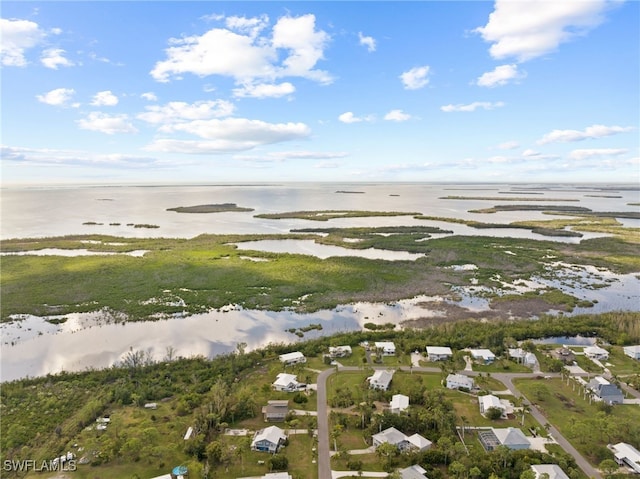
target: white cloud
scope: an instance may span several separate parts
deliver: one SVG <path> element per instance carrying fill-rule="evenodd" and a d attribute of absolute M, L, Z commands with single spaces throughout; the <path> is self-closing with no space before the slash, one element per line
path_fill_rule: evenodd
<path fill-rule="evenodd" d="M 581 141 L 587 139 L 594 139 L 621 133 L 632 131 L 633 127 L 610 126 L 600 125 L 593 125 L 586 128 L 582 131 L 578 130 L 554 130 L 544 135 L 537 143 L 540 144 L 545 144 L 559 142 L 568 142 Z"/>
<path fill-rule="evenodd" d="M 118 98 L 110 91 L 101 91 L 94 95 L 92 100 L 91 105 L 98 106 L 114 106 L 118 104 Z"/>
<path fill-rule="evenodd" d="M 154 158 L 122 154 L 97 154 L 86 151 L 43 149 L 16 147 L 2 146 L 0 149 L 0 154 L 4 160 L 30 164 L 40 166 L 62 165 L 77 166 L 88 166 L 106 168 L 146 168 L 150 167 L 157 168 L 163 163 Z"/>
<path fill-rule="evenodd" d="M 531 0 L 496 0 L 494 10 L 490 15 L 487 24 L 474 30 L 482 36 L 485 41 L 491 43 L 490 54 L 495 59 L 514 58 L 522 62 L 544 55 L 555 50 L 560 44 L 585 34 L 603 21 L 603 13 L 610 7 L 621 2 L 613 0 L 565 1 Z"/>
<path fill-rule="evenodd" d="M 374 52 L 376 49 L 376 41 L 373 37 L 369 36 L 364 36 L 360 31 L 358 34 L 359 40 L 359 44 L 366 47 L 369 52 Z"/>
<path fill-rule="evenodd" d="M 486 110 L 490 110 L 501 107 L 505 105 L 503 102 L 474 102 L 470 104 L 460 104 L 452 105 L 454 104 L 445 105 L 440 108 L 443 112 L 472 112 L 479 108 Z"/>
<path fill-rule="evenodd" d="M 184 102 L 170 102 L 164 105 L 152 105 L 145 108 L 147 111 L 138 115 L 137 118 L 156 125 L 166 125 L 184 121 L 203 120 L 231 115 L 235 109 L 233 104 L 224 100 L 212 100 L 210 101 L 199 101 L 191 104 Z"/>
<path fill-rule="evenodd" d="M 259 34 L 266 25 L 268 18 L 250 19 L 235 17 L 227 22 L 235 31 L 226 28 L 214 28 L 201 35 L 169 39 L 170 46 L 165 51 L 167 59 L 157 62 L 151 73 L 152 77 L 158 81 L 167 82 L 173 77 L 180 78 L 181 74 L 189 73 L 203 77 L 211 75 L 222 75 L 232 77 L 239 83 L 250 83 L 256 80 L 272 80 L 288 76 L 308 78 L 323 83 L 329 83 L 333 80 L 327 72 L 314 69 L 317 62 L 323 58 L 324 50 L 330 39 L 329 34 L 315 28 L 315 16 L 310 14 L 297 17 L 285 16 L 278 19 L 271 32 L 271 37 Z"/>
<path fill-rule="evenodd" d="M 594 158 L 601 158 L 606 157 L 617 156 L 622 155 L 628 153 L 628 149 L 602 148 L 604 149 L 577 149 L 570 152 L 569 158 L 580 161 L 587 159 Z"/>
<path fill-rule="evenodd" d="M 429 82 L 428 74 L 429 76 L 430 67 L 426 65 L 424 66 L 416 67 L 402 73 L 400 76 L 405 89 L 412 90 L 419 89 L 426 86 Z"/>
<path fill-rule="evenodd" d="M 49 91 L 43 95 L 37 95 L 36 98 L 41 102 L 49 105 L 56 106 L 62 106 L 66 104 L 72 97 L 75 93 L 75 90 L 71 89 L 63 88 L 60 88 Z"/>
<path fill-rule="evenodd" d="M 239 97 L 268 98 L 276 98 L 289 95 L 295 92 L 295 86 L 288 82 L 284 82 L 279 84 L 244 84 L 239 88 L 234 89 L 233 92 L 234 96 Z"/>
<path fill-rule="evenodd" d="M 283 123 L 275 124 L 262 121 L 239 118 L 226 118 L 224 119 L 196 120 L 188 122 L 166 125 L 161 130 L 165 132 L 185 132 L 202 138 L 205 140 L 185 140 L 164 138 L 155 140 L 145 148 L 151 151 L 189 153 L 209 153 L 213 154 L 249 150 L 260 146 L 307 138 L 311 132 L 308 126 L 303 123 Z"/>
<path fill-rule="evenodd" d="M 158 98 L 155 93 L 151 92 L 146 92 L 142 94 L 141 93 L 141 98 L 142 98 L 148 101 L 158 101 Z"/>
<path fill-rule="evenodd" d="M 79 128 L 87 130 L 96 131 L 111 135 L 117 133 L 134 133 L 138 131 L 130 122 L 128 117 L 126 114 L 114 115 L 110 115 L 99 112 L 90 112 L 86 118 L 77 121 Z"/>
<path fill-rule="evenodd" d="M 259 162 L 263 163 L 268 162 L 280 162 L 288 160 L 317 160 L 341 158 L 348 156 L 348 153 L 344 152 L 324 152 L 302 151 L 283 151 L 279 152 L 271 152 L 261 156 L 255 155 L 235 155 L 233 158 L 237 160 L 249 162 Z"/>
<path fill-rule="evenodd" d="M 248 18 L 244 17 L 232 16 L 226 18 L 225 23 L 228 29 L 233 30 L 248 35 L 252 38 L 256 38 L 262 30 L 263 30 L 268 26 L 269 20 L 268 15 L 262 15 L 259 17 Z"/>
<path fill-rule="evenodd" d="M 507 141 L 497 145 L 497 148 L 503 150 L 508 150 L 517 148 L 521 145 L 516 141 Z"/>
<path fill-rule="evenodd" d="M 39 27 L 37 23 L 28 20 L 10 19 L 0 18 L 0 35 L 2 39 L 0 43 L 0 57 L 2 65 L 7 66 L 25 66 L 27 62 L 25 55 L 26 50 L 34 47 L 40 43 L 45 37 L 45 33 Z"/>
<path fill-rule="evenodd" d="M 333 169 L 338 168 L 342 165 L 336 162 L 323 161 L 313 165 L 313 168 L 322 169 Z"/>
<path fill-rule="evenodd" d="M 66 50 L 53 48 L 44 50 L 41 57 L 41 63 L 46 67 L 52 69 L 58 69 L 59 66 L 69 67 L 74 65 L 74 63 L 68 59 L 64 57 L 65 51 Z"/>
<path fill-rule="evenodd" d="M 384 119 L 387 120 L 393 121 L 400 122 L 406 121 L 412 118 L 411 115 L 408 114 L 399 109 L 395 109 L 390 111 L 385 115 Z"/>
<path fill-rule="evenodd" d="M 338 117 L 339 121 L 340 121 L 347 124 L 360 122 L 367 121 L 373 121 L 373 117 L 371 116 L 361 117 L 357 117 L 353 114 L 354 113 L 349 111 L 342 114 Z"/>
<path fill-rule="evenodd" d="M 511 81 L 518 80 L 526 77 L 526 72 L 518 72 L 518 67 L 514 63 L 509 65 L 501 65 L 496 67 L 493 71 L 485 73 L 478 78 L 476 84 L 479 86 L 488 87 L 492 87 L 505 85 Z"/>

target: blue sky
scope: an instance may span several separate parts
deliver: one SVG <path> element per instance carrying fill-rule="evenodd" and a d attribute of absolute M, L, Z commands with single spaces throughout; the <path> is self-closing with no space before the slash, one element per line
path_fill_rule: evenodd
<path fill-rule="evenodd" d="M 2 2 L 1 34 L 2 183 L 83 183 L 321 181 L 427 181 L 636 182 L 640 180 L 639 122 L 640 116 L 640 3 L 636 1 L 584 0 L 498 0 L 494 2 L 421 1 L 409 2 L 268 2 L 125 2 Z"/>

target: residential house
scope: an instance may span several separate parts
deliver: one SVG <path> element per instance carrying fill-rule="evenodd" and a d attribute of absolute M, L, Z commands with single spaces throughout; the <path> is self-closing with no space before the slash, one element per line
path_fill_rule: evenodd
<path fill-rule="evenodd" d="M 636 473 L 640 474 L 640 451 L 628 443 L 617 443 L 617 444 L 609 446 L 613 453 L 616 461 L 619 465 L 623 465 L 629 467 Z"/>
<path fill-rule="evenodd" d="M 384 443 L 388 443 L 397 447 L 401 452 L 408 451 L 423 451 L 428 449 L 432 446 L 432 442 L 418 434 L 408 436 L 393 427 L 392 427 L 372 436 L 374 449 Z"/>
<path fill-rule="evenodd" d="M 401 394 L 394 394 L 390 403 L 390 412 L 395 414 L 399 414 L 399 413 L 407 410 L 409 406 L 409 397 Z"/>
<path fill-rule="evenodd" d="M 590 346 L 585 348 L 584 349 L 584 353 L 587 357 L 591 359 L 602 360 L 607 360 L 609 356 L 609 352 L 605 349 L 598 346 Z"/>
<path fill-rule="evenodd" d="M 288 406 L 289 400 L 269 400 L 267 405 L 262 407 L 262 411 L 265 421 L 270 422 L 280 422 L 285 420 L 287 415 L 289 411 Z"/>
<path fill-rule="evenodd" d="M 329 348 L 329 356 L 332 358 L 339 358 L 344 357 L 351 356 L 352 352 L 352 350 L 351 346 L 347 345 L 344 346 L 330 347 Z"/>
<path fill-rule="evenodd" d="M 571 349 L 564 347 L 556 349 L 552 352 L 552 356 L 556 359 L 560 360 L 565 364 L 572 364 L 575 360 L 575 354 Z"/>
<path fill-rule="evenodd" d="M 284 443 L 287 438 L 283 430 L 276 426 L 269 426 L 269 427 L 259 430 L 255 433 L 251 445 L 251 450 L 258 451 L 269 452 L 275 454 Z"/>
<path fill-rule="evenodd" d="M 617 386 L 600 376 L 597 376 L 588 383 L 588 387 L 593 393 L 595 399 L 602 401 L 608 404 L 623 404 L 624 394 Z"/>
<path fill-rule="evenodd" d="M 297 351 L 296 352 L 286 353 L 279 356 L 280 361 L 285 365 L 290 365 L 302 363 L 306 362 L 305 356 L 301 352 Z"/>
<path fill-rule="evenodd" d="M 472 390 L 474 386 L 474 382 L 473 378 L 467 376 L 462 374 L 449 374 L 446 379 L 446 387 L 450 389 L 463 389 Z"/>
<path fill-rule="evenodd" d="M 276 377 L 276 379 L 272 385 L 273 389 L 277 391 L 292 392 L 302 390 L 306 388 L 306 384 L 300 383 L 297 380 L 297 376 L 292 374 L 284 373 L 279 373 Z"/>
<path fill-rule="evenodd" d="M 376 370 L 373 375 L 367 378 L 367 380 L 369 383 L 369 388 L 386 391 L 389 387 L 393 376 L 394 371 L 382 370 Z"/>
<path fill-rule="evenodd" d="M 547 474 L 549 479 L 569 479 L 565 472 L 559 466 L 555 464 L 539 464 L 537 465 L 531 465 L 531 468 L 536 475 L 535 479 L 540 479 L 543 474 Z"/>
<path fill-rule="evenodd" d="M 429 362 L 430 361 L 438 361 L 447 360 L 451 359 L 452 355 L 452 351 L 450 347 L 431 346 L 427 346 L 426 349 Z"/>
<path fill-rule="evenodd" d="M 480 441 L 486 451 L 491 451 L 500 446 L 505 446 L 512 450 L 529 449 L 531 445 L 530 441 L 525 436 L 520 429 L 510 427 L 508 428 L 492 428 L 489 430 L 478 430 L 478 436 Z"/>
<path fill-rule="evenodd" d="M 275 473 L 268 473 L 264 475 L 261 479 L 293 479 L 291 475 L 287 472 L 277 472 Z"/>
<path fill-rule="evenodd" d="M 526 351 L 521 348 L 517 348 L 515 349 L 508 349 L 508 353 L 510 358 L 516 362 L 524 365 L 531 368 L 535 367 L 537 363 L 537 359 L 535 354 Z"/>
<path fill-rule="evenodd" d="M 401 479 L 426 479 L 425 475 L 426 471 L 425 469 L 418 465 L 412 465 L 412 466 L 402 469 L 398 471 Z"/>
<path fill-rule="evenodd" d="M 485 395 L 483 396 L 478 396 L 479 407 L 481 415 L 485 416 L 490 408 L 496 408 L 502 410 L 502 417 L 506 417 L 506 408 L 504 404 L 500 400 L 497 396 L 491 395 Z"/>
<path fill-rule="evenodd" d="M 494 362 L 496 358 L 493 352 L 488 349 L 469 349 L 470 354 L 474 360 L 481 362 L 485 364 L 490 364 Z"/>
<path fill-rule="evenodd" d="M 624 352 L 625 354 L 633 359 L 640 360 L 640 345 L 637 345 L 633 346 L 625 346 L 624 348 Z"/>
<path fill-rule="evenodd" d="M 395 345 L 393 342 L 383 341 L 385 342 L 376 342 L 374 343 L 376 350 L 380 350 L 382 351 L 382 355 L 388 356 L 392 356 L 396 354 L 396 350 Z"/>

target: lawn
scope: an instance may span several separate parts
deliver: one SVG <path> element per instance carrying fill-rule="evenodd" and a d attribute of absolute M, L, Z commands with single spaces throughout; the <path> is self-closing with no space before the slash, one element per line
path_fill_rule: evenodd
<path fill-rule="evenodd" d="M 584 398 L 581 392 L 581 388 L 573 381 L 567 382 L 560 379 L 553 379 L 542 381 L 534 379 L 520 379 L 515 382 L 522 393 L 531 401 L 535 403 L 550 422 L 584 455 L 597 465 L 602 459 L 608 442 L 634 442 L 633 437 L 638 435 L 638 426 L 640 422 L 640 408 L 632 405 L 615 405 L 609 410 L 596 403 Z"/>
<path fill-rule="evenodd" d="M 510 360 L 504 359 L 498 359 L 492 363 L 487 365 L 474 363 L 473 366 L 473 371 L 481 372 L 486 373 L 508 373 L 531 372 L 531 369 L 523 365 Z"/>
<path fill-rule="evenodd" d="M 635 360 L 624 354 L 623 348 L 618 346 L 611 347 L 609 359 L 606 362 L 609 369 L 614 376 L 640 374 L 640 361 Z"/>

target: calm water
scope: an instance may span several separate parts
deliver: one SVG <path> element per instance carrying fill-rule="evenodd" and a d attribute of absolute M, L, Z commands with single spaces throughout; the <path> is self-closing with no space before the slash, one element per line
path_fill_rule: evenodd
<path fill-rule="evenodd" d="M 408 216 L 369 218 L 344 218 L 321 222 L 306 220 L 271 220 L 254 218 L 254 214 L 306 210 L 368 210 L 418 212 L 428 216 L 449 217 L 499 223 L 530 219 L 549 219 L 554 217 L 537 212 L 469 213 L 472 209 L 485 208 L 499 204 L 530 204 L 534 202 L 483 200 L 444 200 L 444 196 L 520 197 L 535 198 L 535 203 L 581 206 L 597 211 L 637 211 L 639 207 L 628 204 L 640 201 L 638 189 L 602 190 L 596 187 L 521 185 L 332 184 L 288 184 L 280 185 L 140 186 L 105 187 L 5 188 L 1 190 L 1 238 L 47 237 L 74 234 L 103 234 L 128 237 L 192 237 L 206 233 L 230 233 L 241 234 L 286 233 L 295 228 L 320 227 L 427 225 L 453 230 L 455 234 L 516 237 L 579 243 L 580 238 L 548 238 L 517 229 L 476 230 L 463 225 L 434 221 L 420 221 Z M 307 333 L 304 337 L 360 329 L 366 321 L 400 323 L 405 320 L 437 315 L 439 298 L 416 298 L 391 304 L 354 304 L 306 315 L 284 312 L 253 311 L 236 308 L 188 317 L 174 317 L 152 322 L 117 324 L 107 312 L 68 316 L 65 323 L 56 326 L 39 317 L 25 316 L 21 321 L 0 325 L 2 335 L 1 380 L 59 372 L 111 366 L 117 362 L 131 349 L 149 351 L 156 359 L 162 359 L 170 345 L 182 356 L 202 355 L 211 356 L 232 351 L 238 342 L 246 342 L 249 348 L 257 348 L 266 344 L 297 341 L 298 337 L 285 331 L 317 322 L 323 325 L 323 331 Z M 557 286 L 581 298 L 597 300 L 596 307 L 582 312 L 597 312 L 637 308 L 640 301 L 640 279 L 633 275 L 612 276 L 607 272 L 567 267 L 567 278 L 555 284 L 541 277 L 525 287 Z M 322 257 L 343 254 L 411 260 L 420 255 L 372 250 L 360 252 L 303 241 L 267 241 L 241 244 L 239 248 L 294 252 Z M 172 207 L 232 202 L 256 211 L 207 214 L 182 214 L 165 210 Z M 459 304 L 472 310 L 486 309 L 486 303 L 471 291 L 461 291 L 464 297 Z M 584 288 L 585 282 L 597 283 L 610 280 L 606 288 Z M 133 228 L 130 224 L 158 224 L 158 229 Z M 621 220 L 627 226 L 638 226 L 638 220 Z M 417 307 L 418 301 L 433 304 L 432 308 Z M 577 199 L 577 202 L 555 202 L 554 199 Z M 90 221 L 104 224 L 94 226 L 82 225 Z M 355 191 L 359 193 L 340 193 L 336 191 Z"/>

